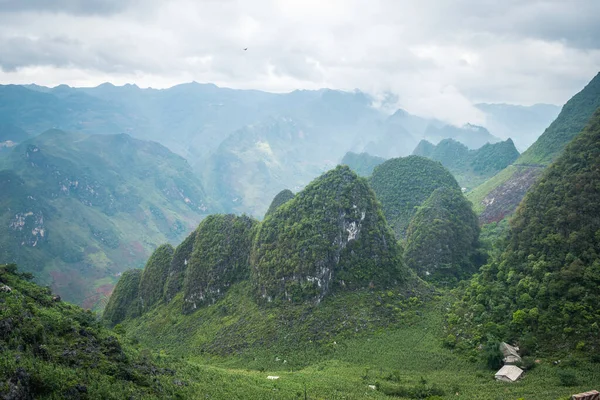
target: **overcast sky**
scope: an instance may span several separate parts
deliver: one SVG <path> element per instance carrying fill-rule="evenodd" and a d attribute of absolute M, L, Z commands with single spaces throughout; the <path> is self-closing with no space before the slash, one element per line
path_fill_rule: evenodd
<path fill-rule="evenodd" d="M 108 81 L 116 84 L 135 83 L 140 86 L 161 88 L 188 81 L 211 82 L 221 86 L 278 91 L 327 87 L 348 90 L 357 88 L 377 96 L 390 91 L 398 96 L 398 105 L 414 113 L 438 117 L 455 123 L 476 122 L 480 116 L 471 104 L 478 102 L 501 102 L 521 104 L 552 103 L 561 105 L 584 86 L 600 69 L 600 0 L 227 0 L 0 0 L 0 83 L 34 83 L 51 86 L 64 83 L 74 86 L 93 86 Z"/>

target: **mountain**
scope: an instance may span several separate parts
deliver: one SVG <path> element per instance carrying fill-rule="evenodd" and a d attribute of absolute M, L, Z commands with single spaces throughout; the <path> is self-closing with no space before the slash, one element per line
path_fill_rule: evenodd
<path fill-rule="evenodd" d="M 265 217 L 274 213 L 276 209 L 277 209 L 288 201 L 294 198 L 294 194 L 288 189 L 284 189 L 275 196 L 272 201 L 266 213 L 265 212 Z"/>
<path fill-rule="evenodd" d="M 517 161 L 518 164 L 542 164 L 546 165 L 552 162 L 562 151 L 565 147 L 586 125 L 597 108 L 600 107 L 600 72 L 586 85 L 586 87 L 570 99 L 563 107 L 559 115 L 531 147 L 526 150 Z"/>
<path fill-rule="evenodd" d="M 451 125 L 436 126 L 435 124 L 429 124 L 424 133 L 424 138 L 429 141 L 436 143 L 444 139 L 453 139 L 464 144 L 471 149 L 477 149 L 488 143 L 495 143 L 501 140 L 494 136 L 484 127 L 470 124 L 466 124 L 460 127 Z"/>
<path fill-rule="evenodd" d="M 479 226 L 477 216 L 472 210 L 471 205 L 461 192 L 454 188 L 440 187 L 433 192 L 425 202 L 418 208 L 407 229 L 404 257 L 407 265 L 418 273 L 421 278 L 441 283 L 454 283 L 458 280 L 470 277 L 481 265 L 481 253 L 479 249 Z"/>
<path fill-rule="evenodd" d="M 5 159 L 5 170 L 0 172 L 0 203 L 2 207 L 0 231 L 0 258 L 6 262 L 18 262 L 24 270 L 35 273 L 39 280 L 70 301 L 92 307 L 109 293 L 120 272 L 130 268 L 143 266 L 150 253 L 161 243 L 181 241 L 207 213 L 218 208 L 212 205 L 200 183 L 185 160 L 157 143 L 137 140 L 125 134 L 113 135 L 90 135 L 51 130 L 17 145 Z"/>
<path fill-rule="evenodd" d="M 420 142 L 413 152 L 413 155 L 417 155 L 429 158 L 440 162 L 451 171 L 461 186 L 469 190 L 483 182 L 511 164 L 518 158 L 519 154 L 510 138 L 505 141 L 492 144 L 486 144 L 480 148 L 475 150 L 469 150 L 466 146 L 459 142 L 452 139 L 445 139 L 434 145 L 424 140 Z"/>
<path fill-rule="evenodd" d="M 506 246 L 500 256 L 484 267 L 461 294 L 465 301 L 456 306 L 456 312 L 461 313 L 462 322 L 453 328 L 464 335 L 473 334 L 481 338 L 490 333 L 502 339 L 518 339 L 522 349 L 531 352 L 539 349 L 554 353 L 579 351 L 583 355 L 600 355 L 600 340 L 597 327 L 600 323 L 600 298 L 598 290 L 600 283 L 600 266 L 598 256 L 600 252 L 600 193 L 597 189 L 600 184 L 600 108 L 584 130 L 572 140 L 561 155 L 547 169 L 525 197 L 511 221 Z M 464 333 L 463 326 L 469 326 L 472 330 Z"/>
<path fill-rule="evenodd" d="M 561 154 L 562 150 L 575 135 L 582 130 L 600 104 L 600 74 L 598 74 L 586 87 L 567 102 L 558 116 L 531 147 L 520 156 L 515 162 L 484 183 L 467 194 L 481 218 L 482 223 L 498 221 L 514 211 L 531 185 L 535 182 L 545 167 Z"/>
<path fill-rule="evenodd" d="M 375 168 L 370 178 L 369 182 L 382 206 L 383 213 L 398 239 L 406 238 L 406 230 L 415 213 L 415 208 L 419 206 L 437 189 L 441 187 L 447 187 L 461 191 L 460 187 L 450 172 L 439 163 L 420 156 L 409 156 L 409 157 L 390 159 Z"/>
<path fill-rule="evenodd" d="M 245 127 L 234 133 L 222 142 L 214 154 L 210 156 L 205 166 L 198 172 L 203 175 L 203 179 L 214 198 L 219 200 L 226 210 L 258 216 L 264 215 L 271 200 L 280 191 L 287 188 L 299 190 L 322 172 L 326 165 L 330 165 L 328 158 L 329 146 L 319 146 L 318 134 L 291 118 L 270 118 L 263 122 Z"/>
<path fill-rule="evenodd" d="M 535 104 L 530 106 L 526 106 L 509 104 L 499 104 L 479 103 L 474 106 L 485 113 L 485 125 L 494 135 L 504 139 L 512 138 L 518 150 L 523 151 L 533 144 L 539 136 L 550 124 L 558 115 L 560 111 L 560 107 L 552 104 Z"/>
<path fill-rule="evenodd" d="M 339 166 L 315 180 L 292 199 L 276 210 L 269 218 L 265 219 L 258 230 L 252 251 L 252 276 L 260 300 L 265 302 L 278 301 L 298 302 L 303 301 L 320 301 L 331 292 L 356 289 L 372 286 L 385 288 L 407 279 L 408 274 L 402 263 L 400 252 L 386 223 L 373 193 L 364 179 L 359 177 L 346 166 Z"/>
<path fill-rule="evenodd" d="M 375 167 L 385 161 L 383 157 L 372 156 L 365 152 L 359 154 L 352 152 L 347 152 L 344 156 L 340 162 L 341 165 L 345 165 L 349 166 L 352 170 L 360 176 L 366 177 L 370 175 Z"/>
<path fill-rule="evenodd" d="M 0 155 L 4 154 L 8 154 L 15 145 L 29 138 L 29 135 L 22 129 L 18 127 L 11 124 L 4 123 L 0 125 Z"/>
<path fill-rule="evenodd" d="M 250 252 L 253 240 L 254 231 L 257 221 L 247 216 L 238 217 L 230 214 L 228 215 L 212 215 L 203 220 L 197 229 L 192 253 L 185 274 L 183 286 L 183 312 L 190 313 L 204 305 L 211 305 L 226 295 L 229 288 L 235 283 L 248 279 L 250 270 L 249 266 Z"/>

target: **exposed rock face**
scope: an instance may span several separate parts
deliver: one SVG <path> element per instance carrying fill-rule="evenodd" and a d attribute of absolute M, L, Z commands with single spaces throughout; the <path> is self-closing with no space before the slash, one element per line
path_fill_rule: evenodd
<path fill-rule="evenodd" d="M 316 179 L 285 206 L 279 209 L 260 226 L 252 251 L 252 276 L 258 297 L 262 302 L 281 301 L 299 302 L 304 301 L 318 302 L 334 289 L 353 289 L 371 286 L 381 287 L 403 279 L 405 270 L 397 243 L 386 223 L 377 200 L 365 180 L 359 177 L 347 167 L 340 166 Z"/>
<path fill-rule="evenodd" d="M 254 228 L 258 221 L 246 216 L 238 217 L 230 214 L 228 215 L 211 215 L 201 222 L 196 232 L 192 255 L 187 267 L 183 286 L 184 296 L 183 313 L 189 313 L 206 304 L 212 304 L 224 295 L 232 284 L 248 278 L 249 274 L 249 258 Z"/>
<path fill-rule="evenodd" d="M 529 189 L 536 181 L 545 167 L 533 165 L 534 166 L 515 166 L 517 169 L 513 175 L 506 181 L 494 189 L 482 200 L 482 204 L 485 208 L 479 217 L 480 223 L 485 224 L 499 221 L 513 213 Z"/>

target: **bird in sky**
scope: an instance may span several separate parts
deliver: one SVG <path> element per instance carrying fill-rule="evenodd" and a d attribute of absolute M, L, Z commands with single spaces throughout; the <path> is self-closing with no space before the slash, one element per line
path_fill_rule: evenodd
<path fill-rule="evenodd" d="M 247 47 L 242 50 L 247 51 L 248 48 Z"/>

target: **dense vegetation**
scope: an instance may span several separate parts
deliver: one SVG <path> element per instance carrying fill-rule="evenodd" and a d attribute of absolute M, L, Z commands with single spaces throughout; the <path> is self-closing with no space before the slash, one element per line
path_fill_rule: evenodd
<path fill-rule="evenodd" d="M 481 266 L 483 259 L 479 246 L 479 227 L 477 217 L 473 211 L 471 205 L 461 192 L 451 188 L 443 187 L 435 190 L 427 200 L 419 207 L 408 228 L 404 257 L 407 265 L 418 273 L 421 278 L 450 285 L 460 279 L 469 277 Z"/>
<path fill-rule="evenodd" d="M 370 286 L 387 287 L 407 279 L 407 273 L 402 262 L 400 251 L 387 225 L 373 193 L 364 178 L 360 178 L 346 166 L 338 166 L 315 180 L 303 190 L 265 219 L 259 228 L 252 251 L 253 279 L 260 297 L 266 301 L 283 300 L 295 302 L 307 300 L 319 301 L 333 289 L 356 289 Z"/>
<path fill-rule="evenodd" d="M 102 399 L 145 398 L 172 398 L 186 395 L 187 390 L 176 383 L 182 382 L 173 369 L 157 365 L 147 351 L 141 353 L 131 345 L 122 341 L 117 334 L 102 327 L 93 313 L 64 302 L 48 289 L 29 282 L 31 275 L 18 273 L 14 265 L 0 265 L 0 350 L 2 354 L 0 365 L 0 397 L 5 399 Z"/>
<path fill-rule="evenodd" d="M 194 244 L 196 240 L 196 234 L 197 230 L 195 230 L 181 243 L 176 248 L 173 255 L 164 289 L 164 298 L 166 302 L 170 302 L 183 287 L 184 279 L 188 264 L 191 259 L 192 253 L 194 248 Z"/>
<path fill-rule="evenodd" d="M 600 355 L 600 314 L 598 288 L 600 284 L 600 140 L 600 111 L 598 111 L 589 124 L 567 147 L 564 152 L 544 173 L 539 181 L 526 196 L 512 221 L 504 251 L 490 262 L 463 290 L 465 296 L 456 306 L 449 319 L 451 329 L 455 335 L 480 340 L 487 334 L 509 340 L 518 340 L 523 348 L 530 352 L 538 349 L 553 352 L 580 352 L 590 355 Z"/>
<path fill-rule="evenodd" d="M 340 164 L 349 166 L 352 170 L 360 176 L 365 177 L 370 176 L 374 168 L 384 162 L 385 158 L 373 156 L 365 152 L 359 154 L 352 152 L 347 152 L 341 160 Z"/>
<path fill-rule="evenodd" d="M 288 189 L 284 189 L 275 196 L 272 201 L 266 213 L 265 212 L 265 217 L 271 214 L 278 208 L 283 204 L 292 199 L 294 196 L 293 192 L 292 192 Z"/>
<path fill-rule="evenodd" d="M 419 156 L 411 156 L 407 157 L 391 159 L 376 167 L 369 182 L 381 204 L 386 219 L 394 231 L 397 238 L 404 238 L 410 221 L 415 213 L 415 207 L 420 206 L 437 188 L 444 187 L 460 190 L 460 187 L 450 172 L 439 163 Z"/>
<path fill-rule="evenodd" d="M 600 72 L 583 89 L 569 100 L 563 107 L 559 115 L 530 148 L 529 148 L 521 155 L 517 161 L 520 164 L 548 164 L 554 160 L 560 154 L 568 143 L 584 128 L 597 108 L 600 107 Z"/>
<path fill-rule="evenodd" d="M 517 159 L 514 164 L 509 166 L 466 195 L 472 201 L 476 210 L 481 217 L 481 222 L 486 223 L 498 221 L 512 214 L 531 186 L 535 182 L 547 164 L 551 162 L 559 155 L 570 140 L 583 129 L 596 109 L 600 106 L 600 73 L 581 91 L 571 98 L 565 105 L 558 116 L 534 144 Z"/>
<path fill-rule="evenodd" d="M 139 288 L 143 270 L 139 269 L 133 269 L 124 272 L 117 283 L 105 308 L 102 316 L 109 326 L 113 326 L 122 321 L 128 318 L 134 318 L 141 314 L 141 306 L 139 298 Z"/>
<path fill-rule="evenodd" d="M 481 183 L 509 165 L 518 158 L 519 154 L 510 138 L 505 141 L 492 144 L 488 143 L 481 147 L 475 150 L 471 150 L 466 146 L 455 140 L 451 139 L 445 139 L 434 145 L 424 140 L 422 140 L 413 152 L 413 155 L 423 156 L 442 163 L 445 167 L 449 169 L 463 188 L 471 189 Z"/>
<path fill-rule="evenodd" d="M 161 243 L 180 241 L 191 231 L 209 210 L 215 211 L 202 186 L 185 160 L 157 143 L 141 141 L 126 135 L 85 135 L 52 130 L 21 143 L 5 158 L 7 170 L 0 172 L 0 253 L 4 262 L 17 262 L 23 270 L 35 273 L 39 281 L 50 285 L 66 299 L 90 307 L 98 305 L 116 282 L 118 273 L 130 268 L 141 268 L 153 250 Z"/>
<path fill-rule="evenodd" d="M 145 266 L 140 280 L 139 289 L 139 295 L 140 305 L 143 311 L 151 308 L 154 304 L 162 299 L 165 285 L 168 276 L 174 249 L 170 244 L 165 244 L 160 246 L 153 252 Z"/>
<path fill-rule="evenodd" d="M 183 288 L 184 303 L 182 311 L 189 313 L 206 304 L 212 304 L 225 295 L 230 286 L 249 277 L 249 260 L 254 228 L 257 222 L 252 218 L 245 216 L 238 217 L 230 214 L 228 215 L 212 215 L 203 220 L 198 227 L 191 257 L 186 270 Z"/>

